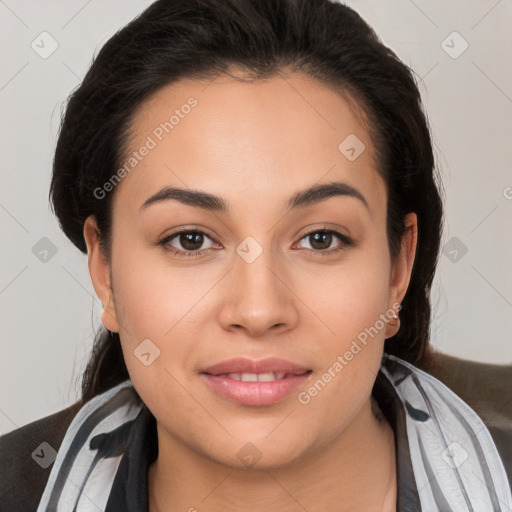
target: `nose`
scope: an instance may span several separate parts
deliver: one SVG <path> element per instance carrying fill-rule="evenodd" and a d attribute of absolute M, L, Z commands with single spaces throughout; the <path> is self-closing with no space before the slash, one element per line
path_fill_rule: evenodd
<path fill-rule="evenodd" d="M 223 284 L 222 307 L 220 311 L 219 320 L 223 328 L 228 331 L 243 330 L 249 337 L 261 337 L 270 333 L 274 335 L 278 332 L 293 329 L 298 321 L 297 299 L 293 292 L 293 286 L 288 275 L 273 260 L 271 251 L 264 251 L 251 263 L 236 254 L 234 266 Z"/>

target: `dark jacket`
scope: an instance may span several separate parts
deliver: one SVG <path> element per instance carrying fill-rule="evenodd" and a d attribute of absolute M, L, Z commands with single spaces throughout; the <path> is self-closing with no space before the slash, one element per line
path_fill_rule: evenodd
<path fill-rule="evenodd" d="M 41 443 L 47 443 L 58 451 L 69 424 L 80 409 L 83 404 L 79 401 L 69 407 L 49 416 L 35 421 L 0 437 L 0 512 L 35 512 L 49 476 L 52 465 L 38 464 L 37 460 L 43 460 L 45 456 L 45 446 L 41 447 Z M 428 372 L 445 384 L 457 394 L 480 415 L 490 432 L 502 459 L 512 488 L 512 367 L 482 364 L 443 355 L 438 353 L 429 365 Z"/>
<path fill-rule="evenodd" d="M 38 447 L 45 442 L 58 451 L 67 429 L 72 420 L 83 404 L 79 401 L 69 407 L 56 413 L 28 424 L 0 437 L 0 512 L 35 512 L 52 468 L 51 463 L 46 469 L 36 462 L 35 458 L 43 453 Z"/>

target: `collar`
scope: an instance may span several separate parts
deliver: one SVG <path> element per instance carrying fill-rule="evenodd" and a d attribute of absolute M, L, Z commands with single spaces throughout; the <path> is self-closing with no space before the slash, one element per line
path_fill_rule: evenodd
<path fill-rule="evenodd" d="M 145 404 L 144 404 L 138 417 L 133 423 L 127 443 L 127 448 L 120 462 L 106 507 L 104 512 L 148 512 L 148 473 L 150 465 L 158 458 L 158 442 L 156 420 Z"/>

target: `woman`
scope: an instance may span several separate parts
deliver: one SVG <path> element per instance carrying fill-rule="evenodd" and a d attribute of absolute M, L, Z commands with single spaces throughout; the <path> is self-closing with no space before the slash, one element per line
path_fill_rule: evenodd
<path fill-rule="evenodd" d="M 465 402 L 422 369 L 429 359 L 430 290 L 440 245 L 442 208 L 428 127 L 412 73 L 352 9 L 326 0 L 158 0 L 105 44 L 67 106 L 55 154 L 51 199 L 64 233 L 88 258 L 92 282 L 103 307 L 101 332 L 84 376 L 82 401 L 60 420 L 59 452 L 36 500 L 38 512 L 58 510 L 144 511 L 207 510 L 288 511 L 509 510 L 512 500 L 503 459 L 484 423 Z"/>

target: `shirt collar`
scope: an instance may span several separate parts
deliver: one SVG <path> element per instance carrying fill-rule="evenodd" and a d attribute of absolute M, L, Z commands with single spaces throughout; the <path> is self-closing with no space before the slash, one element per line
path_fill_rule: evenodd
<path fill-rule="evenodd" d="M 158 442 L 156 420 L 145 404 L 133 424 L 127 444 L 127 448 L 121 460 L 113 482 L 112 489 L 104 512 L 148 512 L 148 473 L 150 465 L 158 458 Z"/>
<path fill-rule="evenodd" d="M 406 411 L 394 387 L 394 384 L 390 382 L 383 372 L 379 370 L 372 392 L 379 406 L 393 430 L 395 439 L 395 448 L 397 475 L 397 512 L 416 512 L 421 509 L 421 505 L 418 491 L 415 480 L 406 428 Z M 387 365 L 392 364 L 391 360 L 386 362 Z"/>

